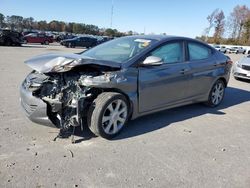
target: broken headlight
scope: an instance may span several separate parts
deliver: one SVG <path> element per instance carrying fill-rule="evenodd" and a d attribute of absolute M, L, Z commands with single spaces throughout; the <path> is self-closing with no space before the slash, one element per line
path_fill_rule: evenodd
<path fill-rule="evenodd" d="M 32 92 L 37 90 L 41 87 L 43 82 L 47 79 L 47 78 L 48 77 L 43 74 L 39 74 L 38 72 L 32 71 L 26 78 L 23 83 L 23 85 L 25 89 L 30 91 Z"/>

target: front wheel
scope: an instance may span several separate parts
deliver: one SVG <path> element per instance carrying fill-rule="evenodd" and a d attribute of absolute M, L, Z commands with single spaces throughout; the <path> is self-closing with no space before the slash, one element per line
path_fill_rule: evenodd
<path fill-rule="evenodd" d="M 102 93 L 95 99 L 90 108 L 88 116 L 88 125 L 90 129 L 95 135 L 100 136 L 107 139 L 110 139 L 114 137 L 118 134 L 119 134 L 122 129 L 127 121 L 128 121 L 128 111 L 129 107 L 128 102 L 125 96 L 119 93 L 113 92 L 105 92 L 103 93 Z"/>
<path fill-rule="evenodd" d="M 211 107 L 215 107 L 219 105 L 222 101 L 224 97 L 225 89 L 225 85 L 223 81 L 221 80 L 217 80 L 213 86 L 210 92 L 208 100 L 206 103 L 207 105 Z"/>

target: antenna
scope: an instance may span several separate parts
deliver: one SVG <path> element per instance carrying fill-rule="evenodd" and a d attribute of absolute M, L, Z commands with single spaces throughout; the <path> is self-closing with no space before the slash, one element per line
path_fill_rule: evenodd
<path fill-rule="evenodd" d="M 110 27 L 112 30 L 113 24 L 113 19 L 114 5 L 114 0 L 112 0 L 111 11 L 111 18 Z"/>

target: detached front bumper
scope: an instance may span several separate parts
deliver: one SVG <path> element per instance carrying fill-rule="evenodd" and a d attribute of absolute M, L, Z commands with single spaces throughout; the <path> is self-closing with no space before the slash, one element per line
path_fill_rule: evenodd
<path fill-rule="evenodd" d="M 47 115 L 47 104 L 40 99 L 32 95 L 32 92 L 26 89 L 23 83 L 20 88 L 20 99 L 21 105 L 27 117 L 32 121 L 36 123 L 48 126 L 55 127 L 53 123 L 52 123 Z"/>
<path fill-rule="evenodd" d="M 250 70 L 246 70 L 236 66 L 234 66 L 233 71 L 233 76 L 239 78 L 245 79 L 249 79 L 250 81 Z"/>

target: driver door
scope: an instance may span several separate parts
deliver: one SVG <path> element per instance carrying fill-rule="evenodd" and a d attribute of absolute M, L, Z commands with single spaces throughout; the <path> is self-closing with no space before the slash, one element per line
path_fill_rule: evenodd
<path fill-rule="evenodd" d="M 186 99 L 187 97 L 188 82 L 189 82 L 191 74 L 190 73 L 190 69 L 188 64 L 185 60 L 185 47 L 183 41 L 177 41 L 173 42 L 169 42 L 163 45 L 151 52 L 148 56 L 154 56 L 158 57 L 162 59 L 162 65 L 140 66 L 139 69 L 139 112 L 141 113 L 166 107 L 166 106 L 173 105 L 180 103 Z"/>

